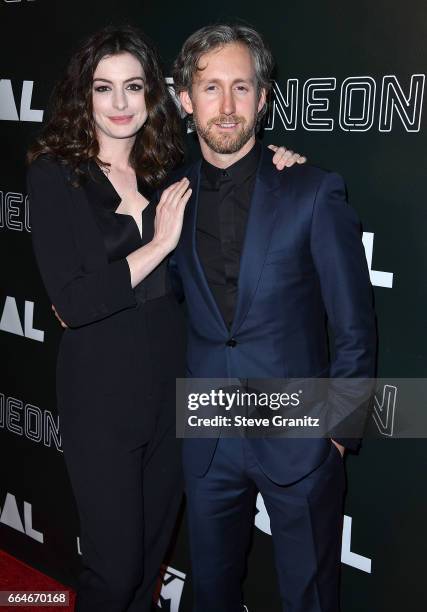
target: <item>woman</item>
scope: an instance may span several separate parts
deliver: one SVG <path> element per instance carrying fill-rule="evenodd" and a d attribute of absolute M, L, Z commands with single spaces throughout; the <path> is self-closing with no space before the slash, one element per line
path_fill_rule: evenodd
<path fill-rule="evenodd" d="M 71 60 L 65 77 L 57 88 L 52 116 L 42 136 L 29 153 L 31 164 L 28 175 L 34 249 L 46 290 L 59 317 L 67 327 L 61 342 L 57 368 L 57 390 L 64 454 L 80 516 L 83 569 L 78 588 L 76 610 L 80 612 L 149 611 L 160 566 L 169 542 L 182 495 L 179 443 L 175 437 L 175 377 L 184 376 L 184 326 L 179 306 L 173 298 L 165 261 L 179 240 L 185 206 L 192 192 L 186 177 L 163 192 L 157 208 L 149 201 L 153 191 L 183 158 L 178 114 L 164 83 L 155 50 L 137 30 L 127 28 L 107 28 L 90 38 Z M 291 156 L 280 150 L 275 160 L 281 168 Z"/>

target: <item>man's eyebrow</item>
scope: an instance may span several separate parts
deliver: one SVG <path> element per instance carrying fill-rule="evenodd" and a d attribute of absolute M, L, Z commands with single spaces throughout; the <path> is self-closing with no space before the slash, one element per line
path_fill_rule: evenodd
<path fill-rule="evenodd" d="M 124 82 L 125 83 L 139 79 L 140 80 L 144 81 L 144 77 L 140 76 L 137 76 L 126 79 Z M 93 82 L 98 81 L 100 81 L 112 84 L 112 80 L 111 82 L 110 80 L 103 78 L 98 77 L 93 79 Z"/>
<path fill-rule="evenodd" d="M 210 78 L 205 78 L 201 77 L 203 78 L 197 78 L 197 81 L 201 83 L 207 83 L 205 82 L 213 83 L 217 83 L 222 82 L 222 79 L 214 78 L 208 79 Z M 239 79 L 234 79 L 232 82 L 233 84 L 238 83 L 249 83 L 253 84 L 256 80 L 253 78 L 237 78 Z"/>

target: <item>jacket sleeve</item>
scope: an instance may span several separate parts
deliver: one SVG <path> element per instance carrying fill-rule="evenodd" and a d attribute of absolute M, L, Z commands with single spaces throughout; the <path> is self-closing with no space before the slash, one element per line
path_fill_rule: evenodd
<path fill-rule="evenodd" d="M 312 219 L 311 250 L 318 275 L 323 299 L 334 340 L 334 356 L 331 364 L 330 375 L 331 379 L 329 396 L 330 406 L 335 412 L 332 422 L 337 423 L 353 418 L 355 430 L 360 423 L 362 412 L 366 419 L 367 411 L 360 411 L 361 406 L 368 407 L 366 402 L 370 385 L 367 381 L 374 378 L 376 366 L 376 323 L 373 302 L 373 294 L 364 250 L 361 238 L 361 227 L 356 212 L 347 204 L 345 186 L 341 176 L 329 172 L 324 178 L 317 192 Z M 331 436 L 348 448 L 357 448 L 359 441 L 355 439 L 347 439 Z M 349 379 L 360 379 L 360 383 L 342 380 Z"/>
<path fill-rule="evenodd" d="M 168 258 L 167 268 L 173 292 L 178 302 L 181 303 L 185 300 L 185 296 L 182 281 L 177 262 L 176 253 L 176 248 Z M 161 190 L 156 190 L 153 196 L 153 200 L 157 206 L 160 200 L 161 196 Z M 168 183 L 172 184 L 174 182 L 173 177 L 168 177 Z"/>
<path fill-rule="evenodd" d="M 116 312 L 133 306 L 136 302 L 130 279 L 130 271 L 126 259 L 106 264 L 94 271 L 88 272 L 84 270 L 83 262 L 75 240 L 75 230 L 71 218 L 71 197 L 70 188 L 57 162 L 41 157 L 30 166 L 27 177 L 30 206 L 33 248 L 42 278 L 48 294 L 59 315 L 69 327 L 79 327 L 102 319 Z"/>
<path fill-rule="evenodd" d="M 174 253 L 169 257 L 168 264 L 168 272 L 170 277 L 172 288 L 176 298 L 179 303 L 183 302 L 185 298 L 184 288 L 178 266 L 175 253 Z"/>

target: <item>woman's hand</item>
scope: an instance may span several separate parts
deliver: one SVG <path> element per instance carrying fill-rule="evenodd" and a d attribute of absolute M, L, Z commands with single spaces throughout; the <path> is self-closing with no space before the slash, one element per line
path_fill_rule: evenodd
<path fill-rule="evenodd" d="M 340 453 L 341 455 L 341 457 L 343 457 L 345 452 L 345 447 L 331 438 L 331 441 L 336 447 Z"/>
<path fill-rule="evenodd" d="M 63 328 L 68 328 L 68 326 L 61 318 L 58 314 L 54 305 L 52 303 L 51 307 L 52 311 L 53 311 L 55 316 Z"/>
<path fill-rule="evenodd" d="M 304 164 L 307 160 L 307 158 L 297 153 L 282 146 L 279 147 L 275 145 L 269 145 L 268 148 L 275 152 L 272 161 L 278 170 L 282 170 L 286 167 L 292 167 L 295 163 L 300 164 Z"/>
<path fill-rule="evenodd" d="M 133 288 L 151 273 L 177 245 L 182 230 L 184 211 L 192 191 L 189 187 L 189 182 L 187 177 L 178 182 L 173 184 L 164 190 L 157 206 L 154 224 L 154 237 L 149 243 L 129 254 L 126 258 L 129 267 L 131 284 Z"/>
<path fill-rule="evenodd" d="M 168 187 L 162 194 L 156 210 L 156 215 L 154 225 L 154 232 L 153 243 L 159 245 L 166 254 L 172 251 L 177 245 L 181 232 L 185 207 L 191 195 L 192 191 L 189 187 L 189 181 L 186 177 Z"/>

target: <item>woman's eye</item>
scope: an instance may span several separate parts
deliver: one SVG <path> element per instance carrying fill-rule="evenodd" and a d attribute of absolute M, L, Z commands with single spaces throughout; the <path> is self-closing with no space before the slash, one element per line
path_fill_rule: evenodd
<path fill-rule="evenodd" d="M 131 90 L 132 91 L 141 91 L 143 88 L 144 87 L 140 84 L 136 83 L 132 83 L 128 85 L 127 89 Z"/>
<path fill-rule="evenodd" d="M 103 92 L 109 91 L 110 88 L 109 87 L 104 85 L 105 86 L 99 86 L 95 87 L 95 91 L 98 92 L 102 93 Z"/>

